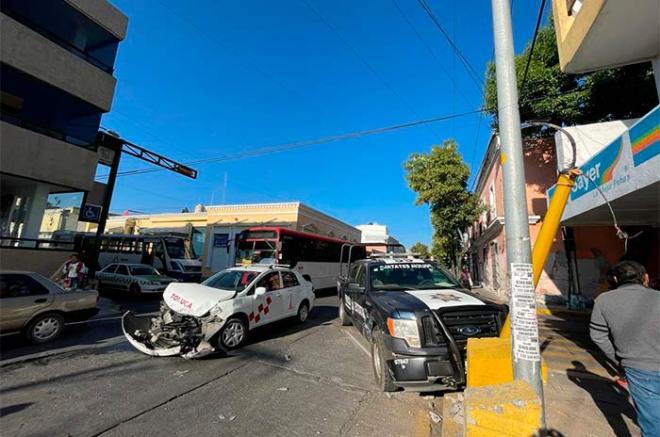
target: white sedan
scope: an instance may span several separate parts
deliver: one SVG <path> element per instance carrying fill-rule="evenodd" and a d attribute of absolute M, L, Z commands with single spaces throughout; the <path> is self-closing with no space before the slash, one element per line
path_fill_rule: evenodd
<path fill-rule="evenodd" d="M 145 293 L 159 293 L 164 291 L 168 284 L 176 281 L 176 279 L 163 275 L 157 271 L 154 267 L 144 264 L 122 263 L 112 263 L 96 273 L 98 289 L 110 289 L 126 291 L 136 294 Z"/>
<path fill-rule="evenodd" d="M 154 356 L 167 356 L 180 355 L 186 358 L 197 358 L 219 350 L 229 350 L 243 346 L 250 330 L 285 318 L 294 317 L 302 324 L 306 321 L 313 306 L 315 297 L 312 284 L 297 272 L 287 268 L 261 265 L 225 269 L 200 284 L 188 283 L 171 283 L 164 291 L 160 314 L 156 317 L 138 317 L 129 312 L 123 316 L 122 325 L 126 337 L 135 348 L 146 354 Z"/>

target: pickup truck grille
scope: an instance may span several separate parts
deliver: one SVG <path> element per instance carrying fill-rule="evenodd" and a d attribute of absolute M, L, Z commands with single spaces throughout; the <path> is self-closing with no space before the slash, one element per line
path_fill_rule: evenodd
<path fill-rule="evenodd" d="M 440 314 L 442 320 L 456 341 L 466 340 L 470 337 L 494 337 L 499 335 L 499 312 L 490 309 L 487 310 L 453 311 Z M 476 330 L 472 335 L 470 332 Z"/>
<path fill-rule="evenodd" d="M 466 342 L 469 337 L 494 337 L 499 335 L 500 327 L 500 311 L 495 309 L 477 310 L 465 310 L 437 312 L 439 316 L 460 347 L 463 348 Z M 421 319 L 422 334 L 423 338 L 422 342 L 424 346 L 436 346 L 445 343 L 444 335 L 432 316 L 423 316 Z"/>

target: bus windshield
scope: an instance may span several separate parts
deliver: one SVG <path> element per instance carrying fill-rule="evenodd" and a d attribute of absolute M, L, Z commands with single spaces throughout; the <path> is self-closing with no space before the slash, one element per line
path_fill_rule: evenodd
<path fill-rule="evenodd" d="M 258 240 L 256 241 L 240 241 L 238 245 L 238 249 L 237 257 L 239 261 L 247 260 L 253 263 L 275 263 L 276 259 L 276 240 Z"/>
<path fill-rule="evenodd" d="M 165 238 L 164 241 L 168 256 L 172 259 L 194 259 L 196 258 L 190 246 L 185 244 L 184 240 L 180 238 Z"/>

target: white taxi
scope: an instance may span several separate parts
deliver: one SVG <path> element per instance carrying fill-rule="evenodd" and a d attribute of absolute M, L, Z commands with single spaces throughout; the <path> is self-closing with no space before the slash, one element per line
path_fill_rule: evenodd
<path fill-rule="evenodd" d="M 315 297 L 312 284 L 295 271 L 284 267 L 261 265 L 253 265 L 223 270 L 200 284 L 188 283 L 170 283 L 164 292 L 160 314 L 155 317 L 138 317 L 129 312 L 123 316 L 122 325 L 125 336 L 134 347 L 146 354 L 154 356 L 168 356 L 179 355 L 185 358 L 197 358 L 219 350 L 228 350 L 238 348 L 244 344 L 250 330 L 285 318 L 294 317 L 302 324 L 306 321 L 313 306 Z"/>

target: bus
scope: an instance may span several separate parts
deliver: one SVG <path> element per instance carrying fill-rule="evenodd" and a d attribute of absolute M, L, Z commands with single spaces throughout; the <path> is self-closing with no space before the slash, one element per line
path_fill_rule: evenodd
<path fill-rule="evenodd" d="M 336 282 L 340 272 L 340 264 L 343 250 L 345 260 L 348 244 L 344 240 L 321 236 L 316 234 L 300 232 L 280 227 L 252 227 L 241 232 L 237 237 L 236 250 L 236 263 L 280 264 L 287 265 L 310 277 L 315 289 L 326 289 L 336 287 Z M 352 260 L 366 258 L 366 253 L 365 247 L 355 243 L 351 256 Z"/>
<path fill-rule="evenodd" d="M 98 261 L 98 268 L 100 269 L 110 264 L 119 262 L 128 263 L 138 263 L 151 265 L 162 273 L 166 275 L 185 282 L 199 282 L 201 278 L 201 262 L 193 251 L 192 247 L 186 239 L 179 236 L 165 235 L 161 236 L 141 235 L 103 234 L 100 240 L 100 249 Z M 95 234 L 77 232 L 70 236 L 56 235 L 54 239 L 61 240 L 67 237 L 73 240 L 75 249 L 82 253 L 91 253 L 95 240 Z"/>

